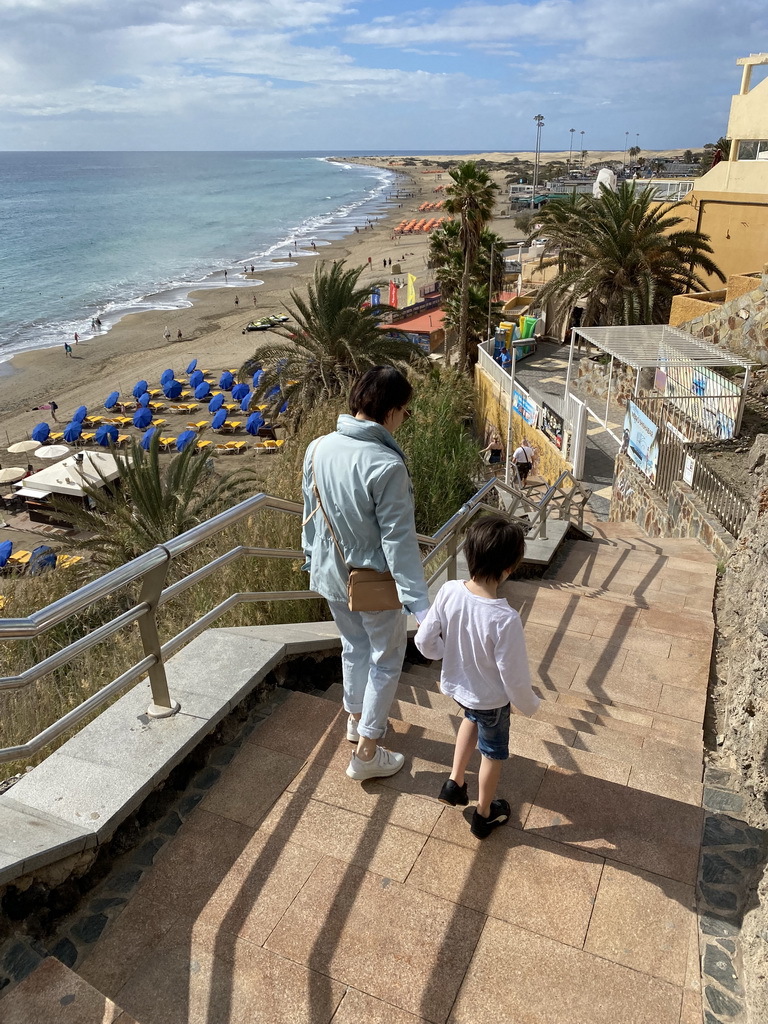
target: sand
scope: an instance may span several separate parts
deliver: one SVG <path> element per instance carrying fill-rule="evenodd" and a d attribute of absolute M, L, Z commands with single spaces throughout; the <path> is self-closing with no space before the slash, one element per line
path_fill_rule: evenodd
<path fill-rule="evenodd" d="M 361 280 L 365 284 L 383 284 L 382 297 L 386 302 L 389 271 L 382 268 L 385 257 L 417 276 L 417 290 L 434 279 L 426 267 L 428 235 L 392 237 L 395 225 L 416 215 L 420 202 L 438 199 L 430 176 L 405 173 L 394 188 L 415 188 L 416 197 L 395 202 L 373 226 L 328 245 L 318 245 L 316 254 L 308 243 L 293 260 L 274 260 L 274 269 L 244 275 L 242 266 L 229 269 L 227 286 L 191 292 L 192 307 L 171 311 L 142 312 L 126 316 L 109 331 L 72 345 L 72 358 L 66 358 L 63 345 L 27 352 L 0 366 L 0 408 L 3 412 L 0 428 L 0 449 L 27 437 L 34 425 L 42 420 L 51 421 L 50 411 L 34 411 L 34 407 L 55 400 L 58 405 L 57 420 L 65 425 L 77 407 L 85 404 L 92 414 L 104 413 L 103 401 L 113 389 L 128 398 L 136 381 L 143 378 L 156 383 L 164 369 L 171 366 L 182 381 L 186 380 L 185 367 L 196 357 L 201 367 L 215 371 L 237 367 L 271 336 L 271 332 L 241 333 L 248 320 L 274 312 L 282 312 L 293 288 L 302 294 L 318 260 L 347 260 L 350 266 L 365 266 Z M 2 453 L 0 461 L 4 466 L 31 462 L 36 470 L 44 465 L 34 459 Z M 169 433 L 183 426 L 182 417 L 169 417 Z M 163 338 L 166 324 L 172 334 L 170 343 Z M 184 339 L 175 340 L 179 328 Z"/>

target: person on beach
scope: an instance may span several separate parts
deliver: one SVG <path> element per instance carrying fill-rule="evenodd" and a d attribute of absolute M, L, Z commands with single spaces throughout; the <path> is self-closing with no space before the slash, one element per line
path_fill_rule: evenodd
<path fill-rule="evenodd" d="M 163 334 L 163 336 L 166 342 L 169 342 L 171 337 L 171 333 L 169 328 L 166 324 Z"/>
<path fill-rule="evenodd" d="M 102 324 L 102 323 L 99 317 L 96 317 L 95 320 L 96 327 L 101 330 Z"/>
<path fill-rule="evenodd" d="M 235 295 L 234 299 L 234 303 L 236 307 L 239 306 L 239 300 L 238 295 Z"/>
<path fill-rule="evenodd" d="M 72 357 L 72 348 L 68 342 L 65 342 L 64 345 L 65 353 L 65 357 Z"/>
<path fill-rule="evenodd" d="M 183 336 L 182 334 L 182 330 L 179 328 L 177 331 L 177 339 L 178 341 L 182 340 Z"/>
<path fill-rule="evenodd" d="M 225 282 L 226 282 L 228 274 L 228 273 L 227 269 L 224 270 L 224 274 Z"/>
<path fill-rule="evenodd" d="M 255 292 L 252 296 L 254 308 L 255 307 L 257 306 L 257 300 Z"/>
<path fill-rule="evenodd" d="M 74 333 L 74 338 L 75 344 L 78 344 L 79 342 L 79 336 L 77 332 Z"/>
<path fill-rule="evenodd" d="M 380 746 L 403 665 L 406 643 L 406 614 L 411 612 L 421 621 L 429 606 L 415 526 L 412 488 L 403 453 L 392 436 L 407 418 L 412 389 L 407 379 L 392 366 L 376 366 L 366 371 L 355 383 L 349 397 L 350 414 L 339 415 L 336 432 L 311 442 L 305 453 L 302 484 L 304 507 L 302 545 L 307 559 L 302 569 L 310 571 L 310 588 L 326 598 L 342 639 L 343 704 L 348 715 L 346 739 L 356 744 L 346 774 L 356 781 L 393 775 L 403 767 L 404 756 Z M 402 608 L 380 611 L 350 611 L 347 590 L 350 566 L 391 572 Z"/>
<path fill-rule="evenodd" d="M 456 739 L 451 774 L 439 792 L 438 801 L 451 806 L 466 806 L 469 802 L 465 772 L 476 747 L 480 747 L 481 761 L 478 778 L 478 801 L 469 827 L 473 835 L 482 840 L 511 817 L 509 802 L 495 798 L 503 761 L 509 758 L 510 703 L 527 716 L 533 715 L 541 703 L 532 688 L 521 617 L 498 592 L 498 588 L 518 566 L 524 554 L 525 536 L 521 526 L 495 514 L 474 521 L 467 530 L 464 550 L 471 579 L 445 582 L 416 634 L 415 644 L 425 657 L 442 661 L 440 690 L 454 698 L 464 714 Z"/>
<path fill-rule="evenodd" d="M 56 412 L 58 408 L 58 404 L 55 401 L 51 400 L 49 404 L 51 416 L 53 421 L 57 423 Z"/>
<path fill-rule="evenodd" d="M 255 268 L 254 265 L 251 265 L 250 270 L 251 273 L 253 273 L 255 272 Z"/>

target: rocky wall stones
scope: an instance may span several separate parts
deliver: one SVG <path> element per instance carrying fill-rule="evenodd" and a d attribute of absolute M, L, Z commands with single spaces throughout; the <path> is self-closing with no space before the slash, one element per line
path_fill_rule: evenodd
<path fill-rule="evenodd" d="M 720 347 L 765 365 L 768 364 L 768 273 L 764 273 L 754 289 L 710 310 L 702 315 L 679 325 L 680 329 Z"/>

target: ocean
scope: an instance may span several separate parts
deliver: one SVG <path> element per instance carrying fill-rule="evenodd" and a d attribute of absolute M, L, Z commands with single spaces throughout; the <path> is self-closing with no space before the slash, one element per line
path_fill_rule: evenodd
<path fill-rule="evenodd" d="M 91 319 L 100 317 L 103 333 L 126 313 L 152 309 L 174 309 L 189 305 L 188 291 L 206 287 L 223 287 L 225 268 L 229 287 L 243 286 L 242 265 L 265 269 L 273 257 L 285 257 L 314 240 L 318 249 L 376 218 L 386 207 L 386 193 L 395 185 L 395 173 L 365 166 L 327 162 L 320 153 L 173 152 L 15 153 L 0 153 L 0 365 L 21 351 L 70 342 L 76 330 L 82 338 L 92 337 Z"/>

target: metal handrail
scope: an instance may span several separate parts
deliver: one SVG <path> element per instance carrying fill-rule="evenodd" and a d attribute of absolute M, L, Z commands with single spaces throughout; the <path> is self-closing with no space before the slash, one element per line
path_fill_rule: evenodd
<path fill-rule="evenodd" d="M 74 614 L 110 596 L 131 582 L 142 581 L 142 594 L 137 602 L 104 624 L 16 676 L 0 678 L 0 691 L 23 689 L 134 622 L 139 624 L 144 658 L 24 744 L 0 750 L 0 763 L 33 755 L 145 675 L 149 675 L 153 701 L 148 713 L 158 718 L 173 714 L 179 707 L 168 694 L 164 662 L 214 622 L 239 604 L 319 599 L 319 594 L 310 590 L 233 594 L 162 645 L 158 640 L 156 610 L 224 566 L 242 557 L 262 557 L 292 560 L 304 558 L 303 551 L 238 545 L 168 587 L 163 586 L 170 561 L 255 513 L 266 510 L 302 515 L 302 505 L 262 493 L 255 495 L 93 581 L 25 618 L 0 620 L 0 639 L 23 639 L 37 637 Z M 529 535 L 545 537 L 548 509 L 557 494 L 563 475 L 538 503 L 496 478 L 489 479 L 432 536 L 418 535 L 418 542 L 429 549 L 421 561 L 424 566 L 446 551 L 447 558 L 429 578 L 430 584 L 446 573 L 448 579 L 456 579 L 458 554 L 464 546 L 458 535 L 472 518 L 484 511 L 495 511 L 485 500 L 493 489 L 514 496 L 514 508 L 525 507 L 532 521 Z"/>

